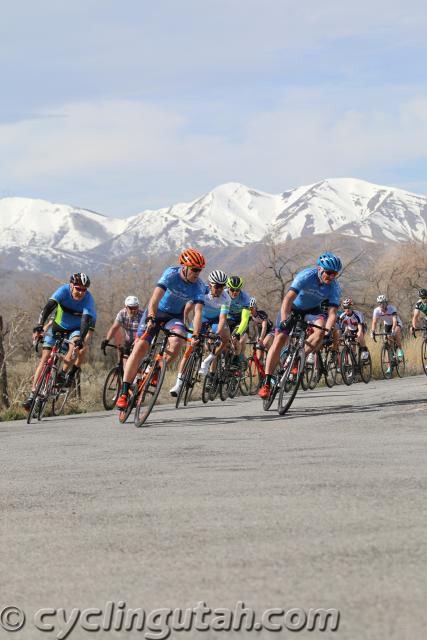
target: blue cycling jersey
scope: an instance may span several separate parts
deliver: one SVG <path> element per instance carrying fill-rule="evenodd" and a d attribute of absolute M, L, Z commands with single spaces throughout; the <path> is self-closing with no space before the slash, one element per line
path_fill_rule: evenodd
<path fill-rule="evenodd" d="M 229 318 L 232 320 L 240 320 L 241 313 L 243 309 L 249 309 L 250 305 L 250 298 L 248 294 L 244 291 L 240 291 L 238 297 L 237 295 L 235 299 L 230 296 L 231 300 L 229 312 Z"/>
<path fill-rule="evenodd" d="M 298 294 L 292 305 L 300 310 L 314 309 L 320 306 L 323 300 L 328 299 L 329 306 L 333 306 L 338 307 L 340 302 L 341 294 L 341 286 L 334 280 L 326 285 L 319 279 L 318 270 L 315 266 L 314 268 L 306 268 L 297 274 L 290 286 L 290 290 L 294 291 Z"/>
<path fill-rule="evenodd" d="M 91 325 L 94 326 L 96 319 L 96 312 L 94 299 L 88 290 L 82 299 L 78 300 L 74 299 L 71 294 L 70 284 L 64 284 L 56 290 L 50 299 L 54 300 L 58 303 L 54 322 L 67 331 L 74 331 L 80 328 L 82 314 L 91 315 Z"/>
<path fill-rule="evenodd" d="M 200 278 L 194 283 L 187 282 L 180 276 L 181 267 L 169 267 L 164 272 L 156 285 L 164 289 L 165 293 L 160 301 L 158 309 L 162 312 L 178 316 L 182 315 L 185 306 L 187 302 L 199 303 L 204 304 L 204 294 L 206 286 Z"/>

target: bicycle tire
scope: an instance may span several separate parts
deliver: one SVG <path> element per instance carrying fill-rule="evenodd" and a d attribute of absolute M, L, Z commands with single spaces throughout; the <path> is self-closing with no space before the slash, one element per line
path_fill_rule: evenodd
<path fill-rule="evenodd" d="M 279 385 L 278 411 L 279 415 L 284 415 L 290 408 L 294 400 L 299 387 L 305 364 L 305 354 L 303 348 L 299 348 L 292 352 Z M 292 370 L 297 366 L 297 373 L 293 375 Z"/>
<path fill-rule="evenodd" d="M 320 356 L 316 351 L 314 354 L 314 360 L 312 370 L 312 374 L 310 379 L 308 383 L 308 387 L 311 391 L 315 389 L 320 379 Z M 307 358 L 306 363 L 305 370 L 307 367 Z"/>
<path fill-rule="evenodd" d="M 246 363 L 246 367 L 241 376 L 239 384 L 240 391 L 243 396 L 247 396 L 251 395 L 251 391 L 254 385 L 252 381 L 252 371 L 249 365 L 249 359 Z"/>
<path fill-rule="evenodd" d="M 103 392 L 102 396 L 104 409 L 107 411 L 114 409 L 119 395 L 122 384 L 122 376 L 120 370 L 120 366 L 117 364 L 109 370 L 104 383 Z M 115 390 L 114 394 L 113 396 L 111 392 Z"/>
<path fill-rule="evenodd" d="M 349 386 L 353 384 L 355 377 L 355 369 L 352 356 L 352 352 L 351 347 L 345 345 L 342 350 L 341 355 L 341 376 L 343 381 L 345 385 Z"/>
<path fill-rule="evenodd" d="M 359 351 L 359 363 L 358 363 L 361 380 L 366 384 L 367 384 L 371 381 L 372 377 L 372 360 L 369 352 L 367 352 L 369 356 L 367 359 L 362 359 L 361 356 L 362 352 Z"/>
<path fill-rule="evenodd" d="M 383 343 L 381 350 L 381 368 L 382 374 L 384 379 L 391 379 L 393 375 L 393 359 L 392 352 L 391 348 L 384 344 Z M 389 373 L 387 373 L 387 368 L 391 369 Z"/>
<path fill-rule="evenodd" d="M 426 376 L 427 374 L 427 338 L 425 338 L 422 343 L 421 346 L 421 358 L 423 369 Z"/>
<path fill-rule="evenodd" d="M 406 368 L 406 362 L 404 353 L 400 359 L 398 355 L 397 354 L 397 349 L 396 352 L 396 364 L 395 366 L 398 377 L 403 378 L 405 374 Z"/>
<path fill-rule="evenodd" d="M 212 379 L 213 374 L 208 373 L 204 378 L 202 387 L 201 398 L 203 404 L 207 404 L 209 401 L 209 395 L 210 387 L 208 387 L 208 383 L 212 384 Z"/>
<path fill-rule="evenodd" d="M 185 363 L 184 368 L 182 372 L 182 383 L 175 402 L 175 408 L 179 408 L 180 403 L 183 399 L 188 386 L 191 382 L 191 378 L 193 369 L 195 353 L 193 351 L 188 357 Z"/>
<path fill-rule="evenodd" d="M 221 401 L 226 401 L 228 398 L 228 389 L 230 377 L 229 364 L 230 366 L 230 357 L 228 353 L 227 356 L 223 357 L 221 365 L 219 383 L 219 393 Z"/>
<path fill-rule="evenodd" d="M 59 416 L 63 412 L 65 405 L 70 401 L 75 400 L 81 400 L 81 385 L 80 370 L 75 375 L 75 377 L 70 387 L 66 388 L 65 393 L 61 395 L 59 391 L 55 396 L 52 401 L 52 414 L 55 416 Z"/>
<path fill-rule="evenodd" d="M 52 390 L 56 379 L 56 370 L 52 368 L 51 370 L 51 374 L 45 383 L 45 387 L 42 390 L 42 398 L 39 404 L 39 409 L 37 418 L 40 422 L 43 417 L 49 400 L 52 394 Z"/>
<path fill-rule="evenodd" d="M 249 395 L 256 395 L 260 388 L 262 382 L 260 373 L 252 355 L 248 359 L 248 368 L 250 369 L 251 373 L 250 381 L 251 385 Z"/>
<path fill-rule="evenodd" d="M 337 371 L 337 353 L 329 349 L 326 356 L 325 367 L 325 371 L 324 375 L 326 384 L 330 389 L 335 385 L 336 381 Z"/>
<path fill-rule="evenodd" d="M 38 418 L 40 406 L 40 401 L 41 391 L 46 377 L 51 370 L 50 366 L 46 364 L 41 374 L 35 390 L 34 395 L 32 400 L 27 418 L 27 424 L 31 423 L 32 418 Z"/>
<path fill-rule="evenodd" d="M 201 365 L 202 360 L 202 356 L 200 354 L 196 354 L 194 359 L 190 378 L 187 383 L 185 392 L 184 397 L 184 406 L 186 406 L 191 400 L 195 385 L 196 385 L 200 378 L 199 374 L 199 370 Z"/>
<path fill-rule="evenodd" d="M 166 362 L 163 357 L 156 361 L 144 384 L 144 387 L 142 391 L 139 395 L 135 410 L 134 423 L 137 428 L 142 427 L 148 418 L 156 402 L 161 390 L 164 380 L 166 372 Z M 151 382 L 157 373 L 157 382 L 153 391 L 150 390 Z M 151 398 L 148 403 L 148 404 L 144 406 L 144 402 L 147 394 L 151 394 Z"/>

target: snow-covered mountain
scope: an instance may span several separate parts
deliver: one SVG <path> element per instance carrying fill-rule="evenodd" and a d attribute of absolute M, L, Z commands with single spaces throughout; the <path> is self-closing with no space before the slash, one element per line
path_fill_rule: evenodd
<path fill-rule="evenodd" d="M 262 240 L 267 233 L 272 233 L 275 238 L 282 241 L 334 232 L 375 242 L 427 241 L 427 197 L 410 193 L 396 188 L 381 186 L 354 179 L 330 179 L 275 195 L 257 191 L 236 183 L 228 183 L 220 186 L 195 201 L 157 210 L 147 210 L 126 219 L 114 219 L 83 209 L 23 198 L 0 198 L 0 265 L 4 268 L 27 269 L 52 273 L 58 269 L 91 267 L 131 256 L 161 255 L 171 252 L 175 253 L 185 246 L 210 247 L 241 247 Z"/>

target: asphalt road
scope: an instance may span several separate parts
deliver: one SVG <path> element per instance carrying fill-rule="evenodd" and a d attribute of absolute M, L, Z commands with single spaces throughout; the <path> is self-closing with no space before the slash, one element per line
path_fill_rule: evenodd
<path fill-rule="evenodd" d="M 172 638 L 274 638 L 297 637 L 377 640 L 425 640 L 427 624 L 427 519 L 425 498 L 427 487 L 427 380 L 426 376 L 300 393 L 287 417 L 281 418 L 273 411 L 264 414 L 257 399 L 243 399 L 176 410 L 169 405 L 155 409 L 146 428 L 118 424 L 116 415 L 104 413 L 43 420 L 42 424 L 0 423 L 1 488 L 0 565 L 2 592 L 0 608 L 15 605 L 26 612 L 26 626 L 13 634 L 0 630 L 0 638 L 29 639 L 60 637 L 65 622 L 52 613 L 42 621 L 56 626 L 52 633 L 34 628 L 33 613 L 41 608 L 65 608 L 67 620 L 73 608 L 106 608 L 108 600 L 116 602 L 114 625 L 120 626 L 120 610 L 142 608 L 148 613 L 162 607 L 195 607 L 200 600 L 213 609 L 224 607 L 234 611 L 238 600 L 255 609 L 258 621 L 264 609 L 336 609 L 341 612 L 337 631 L 294 632 L 193 630 L 171 633 Z M 79 617 L 68 638 L 164 638 L 166 633 L 141 631 L 83 631 Z M 0 624 L 18 620 L 18 612 L 0 613 Z"/>

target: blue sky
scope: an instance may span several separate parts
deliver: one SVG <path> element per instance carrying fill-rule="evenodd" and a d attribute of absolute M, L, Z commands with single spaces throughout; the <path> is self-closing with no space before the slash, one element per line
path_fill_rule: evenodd
<path fill-rule="evenodd" d="M 195 198 L 223 182 L 238 181 L 256 189 L 276 193 L 325 178 L 354 177 L 427 194 L 427 11 L 422 0 L 361 0 L 293 1 L 283 0 L 122 0 L 76 0 L 71 4 L 55 0 L 16 0 L 3 6 L 0 28 L 0 70 L 3 90 L 0 105 L 0 196 L 28 196 L 77 205 L 119 217 Z"/>

